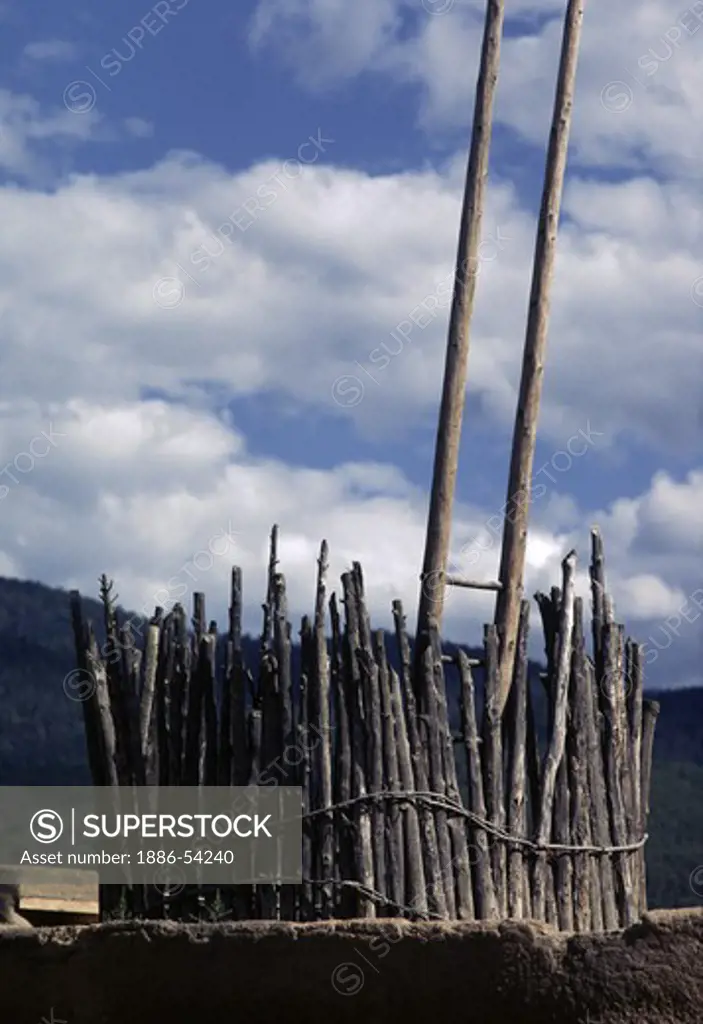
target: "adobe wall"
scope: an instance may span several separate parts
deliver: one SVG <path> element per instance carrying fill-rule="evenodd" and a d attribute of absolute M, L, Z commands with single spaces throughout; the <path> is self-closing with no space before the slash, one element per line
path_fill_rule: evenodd
<path fill-rule="evenodd" d="M 595 937 L 561 936 L 543 927 L 513 924 L 491 927 L 485 925 L 340 922 L 295 925 L 256 923 L 196 926 L 153 922 L 42 929 L 32 933 L 0 933 L 0 1020 L 9 1024 L 127 1024 L 260 1024 L 402 1024 L 455 1021 L 465 1024 L 700 1024 L 703 1020 L 703 910 L 654 912 L 626 933 Z"/>

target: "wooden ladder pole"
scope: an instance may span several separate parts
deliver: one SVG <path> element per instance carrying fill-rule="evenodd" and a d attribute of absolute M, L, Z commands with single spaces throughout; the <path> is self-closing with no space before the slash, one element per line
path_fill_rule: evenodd
<path fill-rule="evenodd" d="M 505 0 L 487 0 L 485 23 L 475 101 L 472 131 L 461 218 L 440 412 L 437 434 L 418 614 L 417 636 L 428 629 L 430 616 L 440 628 L 444 599 L 444 580 L 450 541 L 452 511 L 465 398 L 470 337 L 469 328 L 474 305 L 485 189 L 487 180 L 493 105 L 498 74 Z"/>
<path fill-rule="evenodd" d="M 533 272 L 519 395 L 515 421 L 503 533 L 499 579 L 502 585 L 496 600 L 495 622 L 500 636 L 500 708 L 505 707 L 512 679 L 524 575 L 531 481 L 544 368 L 557 235 L 566 165 L 576 72 L 585 0 L 569 0 L 565 17 L 562 44 L 533 265 Z"/>

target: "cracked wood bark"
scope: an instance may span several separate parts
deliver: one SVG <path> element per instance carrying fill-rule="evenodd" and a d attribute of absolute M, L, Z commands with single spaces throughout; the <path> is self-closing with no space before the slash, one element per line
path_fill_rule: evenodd
<path fill-rule="evenodd" d="M 386 789 L 395 794 L 400 794 L 398 755 L 398 745 L 395 738 L 394 719 L 391 698 L 389 671 L 386 654 L 384 631 L 379 629 L 373 633 L 374 656 L 378 666 L 378 673 L 383 749 L 383 773 Z M 399 913 L 405 901 L 405 873 L 403 819 L 401 813 L 399 800 L 395 799 L 386 804 L 387 862 L 386 862 L 387 874 L 386 883 L 388 892 L 394 903 L 393 914 Z"/>
<path fill-rule="evenodd" d="M 351 573 L 345 573 L 342 577 L 346 620 L 344 649 L 349 698 L 349 712 L 352 752 L 352 798 L 365 797 L 367 793 L 366 755 L 363 731 L 363 710 L 362 677 L 358 654 L 360 649 L 359 618 L 355 592 L 355 584 Z M 360 800 L 352 809 L 354 824 L 354 847 L 357 880 L 368 889 L 375 889 L 371 820 L 367 803 Z M 357 899 L 357 917 L 376 918 L 376 908 L 373 902 L 360 893 Z"/>
<path fill-rule="evenodd" d="M 461 682 L 461 691 L 460 695 L 463 737 L 466 750 L 468 785 L 469 809 L 482 820 L 486 820 L 486 812 L 479 740 L 476 715 L 475 690 L 469 660 L 462 650 L 458 650 L 456 656 Z M 475 884 L 477 916 L 482 920 L 497 920 L 498 910 L 492 871 L 489 838 L 485 828 L 471 822 L 470 831 L 473 840 L 474 868 L 473 876 Z"/>
<path fill-rule="evenodd" d="M 510 835 L 526 837 L 526 722 L 529 624 L 530 606 L 528 601 L 522 601 L 513 685 L 511 689 L 511 697 L 506 708 L 509 764 L 508 804 L 507 829 Z M 526 862 L 521 847 L 516 846 L 508 850 L 508 916 L 519 919 L 526 917 L 524 903 L 525 875 Z"/>
<path fill-rule="evenodd" d="M 631 802 L 631 814 L 630 833 L 632 841 L 640 841 L 643 832 L 642 819 L 641 767 L 642 753 L 643 698 L 643 669 L 640 645 L 629 639 L 627 646 L 625 678 L 628 739 L 628 766 L 630 770 Z M 635 907 L 638 918 L 646 907 L 641 903 L 642 885 L 641 876 L 644 869 L 644 849 L 632 854 L 631 861 Z"/>
<path fill-rule="evenodd" d="M 505 826 L 505 810 L 503 788 L 503 765 L 499 684 L 499 644 L 496 627 L 488 624 L 484 629 L 485 673 L 485 690 L 482 729 L 482 758 L 485 796 L 488 822 L 502 830 Z M 492 835 L 490 840 L 492 871 L 499 919 L 507 917 L 507 855 L 504 843 Z"/>
<path fill-rule="evenodd" d="M 559 618 L 558 645 L 554 701 L 554 723 L 542 774 L 542 789 L 539 821 L 536 840 L 539 845 L 549 844 L 552 827 L 552 811 L 558 771 L 565 751 L 568 689 L 571 657 L 574 610 L 574 580 L 576 555 L 573 550 L 565 558 L 562 564 L 563 578 L 562 599 Z M 545 852 L 538 852 L 535 859 L 533 879 L 533 910 L 537 920 L 543 920 L 546 908 L 547 860 Z M 564 902 L 565 894 L 562 889 L 556 894 L 558 906 Z"/>
<path fill-rule="evenodd" d="M 621 764 L 625 756 L 624 737 L 620 713 L 619 688 L 621 681 L 618 671 L 618 627 L 607 623 L 603 631 L 603 648 L 604 674 L 601 686 L 603 701 L 605 767 L 611 818 L 611 832 L 615 846 L 627 845 L 628 839 L 624 797 L 621 778 Z M 629 861 L 626 853 L 615 853 L 614 858 L 620 926 L 626 927 L 635 922 L 636 917 Z"/>
<path fill-rule="evenodd" d="M 641 790 L 642 797 L 641 818 L 641 829 L 642 835 L 646 830 L 650 809 L 651 771 L 652 767 L 653 745 L 657 719 L 660 712 L 660 704 L 653 700 L 643 700 L 643 735 L 642 739 Z M 640 879 L 640 903 L 642 912 L 647 911 L 646 871 L 644 870 L 645 862 L 643 854 L 643 869 Z"/>
<path fill-rule="evenodd" d="M 596 846 L 603 848 L 612 845 L 612 836 L 610 823 L 602 738 L 603 728 L 603 717 L 599 706 L 596 670 L 592 662 L 587 657 L 586 664 L 586 673 L 591 706 L 586 708 L 587 715 L 589 788 L 591 796 L 591 826 Z M 610 931 L 618 929 L 618 915 L 615 894 L 615 886 L 612 860 L 608 854 L 601 854 L 597 860 L 600 876 L 602 900 L 602 923 L 604 930 Z"/>
<path fill-rule="evenodd" d="M 405 700 L 407 734 L 410 748 L 414 781 L 414 791 L 419 792 L 429 792 L 425 750 L 421 742 L 418 727 L 418 717 L 411 675 L 411 654 L 405 626 L 405 618 L 400 601 L 393 601 L 393 610 L 398 646 L 401 658 L 403 695 Z M 417 810 L 423 842 L 422 849 L 428 909 L 434 916 L 447 920 L 448 914 L 440 863 L 435 817 L 426 803 L 420 802 Z"/>
<path fill-rule="evenodd" d="M 453 737 L 450 726 L 447 704 L 442 649 L 436 622 L 430 617 L 430 648 L 432 653 L 434 706 L 433 715 L 437 721 L 438 738 L 441 754 L 446 797 L 457 805 L 462 803 L 458 785 Z M 457 918 L 461 920 L 473 920 L 475 916 L 469 853 L 465 818 L 449 814 L 448 821 L 451 842 Z"/>
<path fill-rule="evenodd" d="M 412 696 L 411 677 L 411 655 L 406 629 L 406 621 L 401 600 L 394 600 L 392 604 L 397 651 L 400 663 L 400 677 L 395 670 L 391 670 L 391 698 L 394 716 L 394 729 L 398 752 L 398 767 L 403 792 L 411 794 L 415 789 L 415 780 L 412 752 L 403 697 L 404 692 Z M 423 859 L 423 847 L 421 835 L 421 821 L 417 807 L 413 801 L 402 806 L 406 844 L 406 891 L 408 904 L 418 916 L 425 918 L 428 913 L 427 879 L 433 875 L 426 875 Z M 436 848 L 436 838 L 428 815 L 430 845 Z M 412 705 L 408 704 L 408 716 Z"/>
<path fill-rule="evenodd" d="M 367 792 L 372 796 L 383 791 L 382 733 L 378 675 L 378 668 L 373 653 L 370 622 L 366 606 L 361 565 L 354 561 L 352 569 L 352 577 L 357 604 L 360 642 L 359 649 L 359 661 L 361 669 L 360 710 L 364 723 L 365 757 Z M 371 801 L 371 824 L 375 885 L 375 891 L 382 897 L 387 898 L 386 876 L 385 803 L 377 799 Z M 376 910 L 377 916 L 387 916 L 387 908 L 381 903 Z"/>
<path fill-rule="evenodd" d="M 425 728 L 427 750 L 429 789 L 432 793 L 442 796 L 446 796 L 443 768 L 443 752 L 440 739 L 438 715 L 435 707 L 434 662 L 431 644 L 428 637 L 424 646 L 423 671 L 423 686 L 422 691 L 425 696 L 425 701 L 420 719 Z M 434 811 L 440 872 L 449 920 L 456 918 L 456 906 L 452 868 L 452 848 L 447 811 L 437 806 Z"/>
<path fill-rule="evenodd" d="M 625 678 L 628 682 L 627 705 L 627 717 L 629 728 L 629 743 L 632 777 L 632 840 L 636 842 L 642 839 L 645 828 L 642 810 L 643 799 L 642 788 L 642 744 L 644 676 L 641 644 L 629 641 L 628 671 Z M 642 877 L 645 870 L 645 853 L 644 849 L 633 854 L 632 859 L 635 866 L 633 871 L 636 911 L 640 917 L 647 908 L 647 901 L 642 901 L 643 885 Z"/>
<path fill-rule="evenodd" d="M 588 735 L 586 723 L 588 702 L 583 625 L 583 600 L 577 597 L 574 602 L 574 621 L 570 689 L 571 720 L 567 735 L 567 754 L 571 801 L 571 837 L 574 845 L 583 846 L 592 844 L 589 809 L 588 778 Z M 592 927 L 593 909 L 600 905 L 600 885 L 596 893 L 592 892 L 592 882 L 599 878 L 591 870 L 592 857 L 584 853 L 574 855 L 573 903 L 574 911 L 574 927 L 577 932 L 589 931 Z"/>
<path fill-rule="evenodd" d="M 549 596 L 541 593 L 535 595 L 542 622 L 545 643 L 546 671 L 545 677 L 541 681 L 546 697 L 546 729 L 547 743 L 553 732 L 556 685 L 556 671 L 559 637 L 559 610 L 561 603 L 561 588 L 552 586 Z M 554 861 L 548 860 L 546 880 L 545 920 L 549 924 L 559 928 L 559 917 L 555 892 L 556 876 Z M 534 803 L 535 808 L 533 830 L 536 835 L 538 826 L 541 801 L 541 790 L 537 788 Z M 563 797 L 561 791 L 563 780 L 560 772 L 557 777 L 556 791 L 557 797 Z M 541 767 L 535 777 L 541 780 L 542 772 Z"/>
<path fill-rule="evenodd" d="M 343 804 L 352 798 L 352 761 L 349 704 L 343 654 L 342 632 L 336 596 L 333 592 L 329 600 L 332 635 L 331 680 L 333 696 L 336 740 L 335 751 L 334 804 Z M 354 839 L 348 809 L 344 808 L 336 814 L 339 867 L 340 880 L 351 880 L 354 876 Z M 355 905 L 355 897 L 350 887 L 341 886 L 336 899 L 337 916 L 352 917 Z"/>
<path fill-rule="evenodd" d="M 423 862 L 423 851 L 419 819 L 417 810 L 412 801 L 400 805 L 404 823 L 405 851 L 405 883 L 404 902 L 420 918 L 427 918 L 428 914 L 427 890 Z M 399 779 L 402 792 L 411 795 L 415 790 L 411 754 L 403 704 L 400 680 L 395 670 L 391 668 L 390 675 L 391 704 L 393 716 L 395 741 L 397 748 Z"/>
<path fill-rule="evenodd" d="M 329 566 L 327 542 L 323 540 L 319 554 L 314 627 L 314 666 L 310 682 L 311 724 L 318 733 L 318 741 L 316 747 L 316 803 L 318 808 L 332 808 L 332 767 L 330 743 L 329 684 L 329 664 L 325 626 L 326 577 Z M 317 818 L 316 827 L 319 856 L 321 887 L 321 915 L 325 920 L 333 916 L 334 849 L 335 845 L 333 811 L 327 810 Z"/>
<path fill-rule="evenodd" d="M 299 710 L 297 718 L 297 743 L 301 754 L 300 781 L 303 793 L 303 814 L 307 815 L 311 810 L 311 773 L 309 733 L 309 682 L 314 662 L 312 629 L 309 617 L 305 615 L 302 620 L 300 633 L 301 657 L 299 696 Z M 303 822 L 302 848 L 304 881 L 299 896 L 299 912 L 302 920 L 310 920 L 313 916 L 315 894 L 310 880 L 313 876 L 314 865 L 313 854 L 313 835 L 310 818 Z"/>
<path fill-rule="evenodd" d="M 273 648 L 277 669 L 279 694 L 281 754 L 284 766 L 278 785 L 296 786 L 297 776 L 297 767 L 289 762 L 289 756 L 296 746 L 296 741 L 293 708 L 294 695 L 292 676 L 290 627 L 287 617 L 287 604 L 285 576 L 277 571 L 274 578 L 273 595 Z M 285 920 L 294 919 L 297 894 L 297 886 L 283 885 L 279 887 L 280 917 Z M 277 760 L 277 768 L 281 771 L 280 756 Z"/>

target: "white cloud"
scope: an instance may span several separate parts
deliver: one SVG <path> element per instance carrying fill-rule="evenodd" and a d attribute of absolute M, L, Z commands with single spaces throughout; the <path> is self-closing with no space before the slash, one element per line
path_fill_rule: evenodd
<path fill-rule="evenodd" d="M 64 108 L 57 107 L 51 112 L 46 112 L 34 98 L 25 94 L 17 94 L 0 88 L 0 168 L 11 174 L 29 179 L 46 178 L 50 175 L 51 166 L 42 147 L 48 143 L 75 144 L 88 141 L 92 136 L 100 119 L 95 111 L 90 111 L 80 118 Z"/>
<path fill-rule="evenodd" d="M 0 382 L 0 495 L 4 520 L 0 569 L 93 592 L 99 571 L 114 576 L 122 603 L 140 609 L 175 579 L 188 590 L 205 589 L 222 623 L 229 568 L 234 561 L 245 568 L 248 627 L 257 626 L 271 522 L 281 523 L 283 564 L 293 614 L 311 611 L 317 546 L 324 536 L 331 544 L 333 584 L 354 559 L 362 561 L 376 624 L 390 625 L 390 600 L 399 595 L 413 613 L 425 529 L 426 495 L 386 461 L 342 463 L 324 471 L 253 455 L 237 417 L 215 412 L 232 398 L 267 393 L 282 407 L 314 417 L 343 416 L 380 451 L 392 428 L 401 436 L 435 420 L 449 304 L 439 286 L 451 279 L 464 159 L 427 171 L 378 176 L 324 165 L 324 155 L 305 168 L 293 152 L 233 175 L 191 153 L 173 153 L 152 168 L 114 175 L 77 175 L 48 189 L 0 187 L 0 338 L 5 366 Z M 557 450 L 581 430 L 602 434 L 590 459 L 629 462 L 633 439 L 652 462 L 691 466 L 688 476 L 662 470 L 641 494 L 576 501 L 564 476 L 534 510 L 528 557 L 528 594 L 558 583 L 560 558 L 574 545 L 586 561 L 589 523 L 602 524 L 618 613 L 636 633 L 672 616 L 698 584 L 702 554 L 699 521 L 703 484 L 700 461 L 701 297 L 691 286 L 702 275 L 697 244 L 701 209 L 697 188 L 684 181 L 659 181 L 643 176 L 617 185 L 574 176 L 567 189 L 555 287 L 540 438 Z M 536 225 L 511 182 L 491 184 L 469 374 L 476 413 L 466 426 L 507 434 L 514 412 Z M 452 555 L 461 570 L 467 547 L 480 537 L 484 547 L 470 575 L 494 579 L 498 558 L 496 534 L 486 527 L 492 509 L 458 505 Z M 69 125 L 90 124 L 77 115 L 46 115 L 33 100 L 0 94 L 15 119 L 19 166 L 35 139 L 52 139 Z M 449 591 L 446 634 L 478 642 L 481 623 L 492 618 L 491 595 Z M 693 627 L 672 649 L 669 681 L 690 680 L 696 670 Z M 332 385 L 341 375 L 365 385 L 359 405 L 335 404 Z M 423 328 L 410 319 L 430 299 L 442 298 L 439 315 Z M 203 566 L 229 530 L 237 539 L 205 569 L 193 567 L 195 554 Z M 149 389 L 162 389 L 171 401 L 142 400 Z M 216 386 L 217 401 L 199 381 Z"/>
<path fill-rule="evenodd" d="M 79 147 L 88 144 L 110 144 L 136 138 L 146 138 L 153 134 L 153 124 L 139 117 L 128 117 L 113 121 L 99 112 L 95 105 L 96 92 L 86 81 L 74 80 L 68 83 L 51 106 L 42 105 L 33 96 L 0 88 L 0 172 L 17 181 L 50 191 L 71 173 L 73 155 Z"/>
<path fill-rule="evenodd" d="M 109 178 L 78 176 L 50 192 L 0 190 L 4 240 L 0 247 L 0 332 L 13 374 L 0 380 L 0 396 L 21 390 L 43 400 L 90 395 L 97 372 L 105 399 L 135 399 L 145 386 L 194 399 L 193 381 L 214 380 L 225 397 L 270 390 L 322 413 L 349 418 L 366 437 L 379 439 L 434 419 L 445 341 L 460 186 L 459 168 L 377 177 L 318 164 L 287 180 L 280 163 L 268 162 L 236 176 L 187 154 L 175 154 L 152 169 Z M 566 199 L 568 217 L 559 244 L 541 433 L 557 447 L 588 424 L 612 447 L 628 435 L 662 452 L 696 453 L 703 354 L 699 341 L 701 308 L 691 299 L 691 284 L 702 273 L 691 223 L 701 205 L 692 188 L 649 181 L 602 187 L 586 180 L 573 182 Z M 513 417 L 531 269 L 534 223 L 508 184 L 492 187 L 487 215 L 469 374 L 471 391 L 481 400 L 485 424 L 507 432 Z M 258 193 L 270 196 L 248 220 L 241 206 Z M 351 402 L 360 386 L 366 389 L 359 405 Z M 657 249 L 652 248 L 652 224 L 657 224 Z M 343 377 L 343 393 L 332 388 Z"/>
<path fill-rule="evenodd" d="M 152 136 L 154 131 L 153 124 L 141 118 L 135 117 L 129 117 L 124 120 L 124 126 L 126 131 L 132 136 L 136 138 L 147 138 Z"/>
<path fill-rule="evenodd" d="M 261 0 L 251 22 L 249 38 L 255 51 L 275 32 L 279 45 L 307 83 L 316 86 L 335 78 L 350 77 L 365 69 L 378 56 L 384 45 L 391 41 L 400 21 L 396 0 L 356 0 L 353 8 L 344 0 Z M 301 25 L 307 26 L 311 38 L 305 38 L 299 31 Z M 340 39 L 345 39 L 345 45 L 339 46 Z"/>
<path fill-rule="evenodd" d="M 141 611 L 181 599 L 189 606 L 194 590 L 206 591 L 209 615 L 224 623 L 230 565 L 244 568 L 247 628 L 257 629 L 265 579 L 268 532 L 274 520 L 281 524 L 281 569 L 287 577 L 290 608 L 294 622 L 313 608 L 316 557 L 322 537 L 330 541 L 331 586 L 339 592 L 339 577 L 354 560 L 361 560 L 375 626 L 391 626 L 390 600 L 400 596 L 413 623 L 425 521 L 425 498 L 393 465 L 342 464 L 329 471 L 293 468 L 277 460 L 251 457 L 243 438 L 205 411 L 195 412 L 156 402 L 102 403 L 75 401 L 61 411 L 24 402 L 4 407 L 2 497 L 4 527 L 0 563 L 17 575 L 78 588 L 93 596 L 99 571 L 115 578 L 121 603 Z M 662 474 L 632 504 L 639 527 L 633 534 L 624 530 L 616 509 L 580 510 L 578 528 L 567 522 L 565 529 L 538 505 L 528 551 L 527 594 L 547 590 L 560 580 L 560 561 L 572 545 L 578 548 L 581 564 L 578 592 L 588 598 L 586 573 L 589 540 L 586 523 L 601 522 L 605 539 L 609 581 L 619 619 L 641 640 L 680 608 L 699 583 L 700 528 L 698 518 L 701 472 L 677 483 Z M 452 559 L 460 569 L 462 556 L 483 532 L 481 557 L 469 572 L 473 578 L 492 578 L 497 570 L 498 548 L 496 529 L 486 543 L 487 511 L 460 504 L 456 510 Z M 492 596 L 453 589 L 448 592 L 445 633 L 450 638 L 479 642 L 481 624 L 492 617 Z M 653 504 L 679 510 L 678 544 L 670 544 L 666 558 L 642 548 L 639 538 Z M 694 671 L 696 627 L 689 624 L 657 671 Z M 47 444 L 30 446 L 40 422 L 56 442 L 43 458 Z M 32 468 L 25 457 L 12 463 L 18 452 L 37 452 Z M 541 641 L 535 629 L 534 654 L 540 654 Z M 560 504 L 556 492 L 548 502 Z"/>
<path fill-rule="evenodd" d="M 616 164 L 634 167 L 655 166 L 668 173 L 696 175 L 699 141 L 689 127 L 696 122 L 698 101 L 703 85 L 703 69 L 696 55 L 703 27 L 703 5 L 695 0 L 682 12 L 675 12 L 662 0 L 650 0 L 635 7 L 614 3 L 590 4 L 585 10 L 574 114 L 572 158 L 595 167 Z M 415 0 L 387 0 L 370 20 L 364 3 L 342 4 L 340 0 L 260 0 L 252 31 L 260 47 L 265 40 L 296 73 L 301 82 L 313 88 L 328 87 L 334 80 L 366 71 L 381 72 L 424 91 L 419 121 L 431 131 L 469 124 L 486 6 L 473 0 L 458 0 L 441 17 L 423 13 Z M 548 137 L 565 6 L 557 0 L 528 1 L 510 6 L 503 43 L 496 107 L 496 120 L 516 130 L 526 140 L 544 149 Z"/>
<path fill-rule="evenodd" d="M 65 40 L 51 39 L 52 40 L 37 41 L 27 44 L 22 51 L 23 56 L 30 60 L 40 62 L 66 62 L 76 58 L 78 51 L 76 44 Z"/>

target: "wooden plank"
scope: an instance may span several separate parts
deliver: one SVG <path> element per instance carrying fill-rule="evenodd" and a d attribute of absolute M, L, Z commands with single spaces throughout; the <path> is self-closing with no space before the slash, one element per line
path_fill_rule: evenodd
<path fill-rule="evenodd" d="M 30 869 L 16 865 L 1 865 L 0 870 L 0 878 L 15 878 L 19 891 L 20 909 L 29 911 L 56 912 L 99 917 L 99 877 L 97 872 L 65 869 L 40 868 Z"/>
<path fill-rule="evenodd" d="M 79 900 L 72 898 L 65 899 L 53 897 L 49 895 L 43 896 L 36 895 L 24 897 L 20 893 L 20 912 L 35 911 L 89 916 L 99 920 L 99 904 L 97 900 Z"/>

